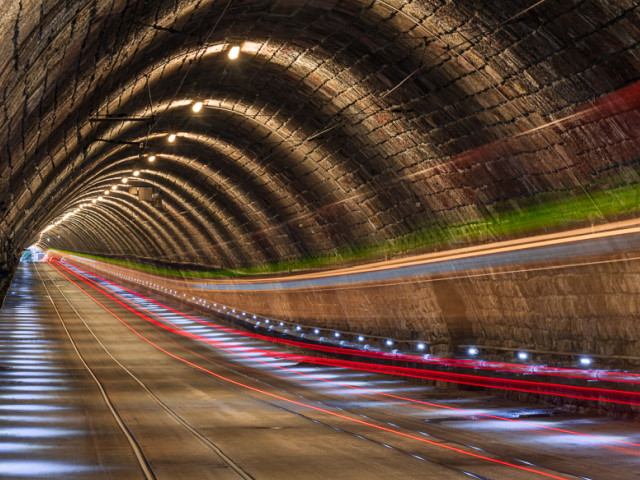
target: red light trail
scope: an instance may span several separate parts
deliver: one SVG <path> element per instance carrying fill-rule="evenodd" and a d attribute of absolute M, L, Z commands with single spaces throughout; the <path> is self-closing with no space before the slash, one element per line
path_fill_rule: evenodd
<path fill-rule="evenodd" d="M 479 454 L 463 450 L 459 448 L 426 439 L 418 436 L 352 417 L 319 407 L 295 400 L 236 381 L 212 371 L 173 353 L 160 346 L 143 335 L 61 271 L 53 265 L 53 268 L 77 288 L 90 298 L 103 309 L 115 318 L 138 337 L 161 352 L 193 368 L 225 382 L 291 404 L 306 408 L 354 423 L 382 431 L 390 433 L 436 447 L 442 448 L 460 454 L 501 465 L 559 480 L 567 480 L 567 478 L 531 468 L 518 465 Z M 83 282 L 126 309 L 146 320 L 151 321 L 149 317 L 136 311 L 114 296 L 96 287 L 82 277 L 78 277 Z M 69 269 L 58 263 L 63 268 L 74 275 Z"/>
<path fill-rule="evenodd" d="M 82 277 L 58 261 L 59 266 L 100 292 L 122 304 L 119 300 L 112 297 L 111 293 L 162 321 L 158 322 L 123 304 L 127 309 L 155 325 L 172 332 L 209 344 L 227 352 L 255 362 L 264 364 L 268 363 L 240 354 L 232 349 L 238 349 L 248 353 L 257 353 L 274 358 L 281 358 L 293 361 L 304 362 L 357 370 L 398 375 L 398 373 L 381 370 L 367 368 L 368 364 L 329 359 L 318 359 L 318 358 L 285 353 L 276 353 L 260 349 L 250 348 L 234 344 L 212 340 L 189 332 L 154 313 L 114 292 L 108 293 L 103 290 L 101 286 L 92 280 Z M 598 439 L 599 440 L 640 447 L 640 444 L 567 430 L 499 416 L 467 411 L 454 407 L 450 407 L 391 394 L 379 392 L 361 387 L 347 385 L 300 372 L 283 367 L 270 365 L 272 367 L 306 377 L 310 377 L 328 383 L 390 398 L 397 399 L 420 405 L 462 412 L 467 415 L 473 415 L 527 425 L 547 430 Z M 207 322 L 175 309 L 109 281 L 110 280 L 102 279 L 106 282 L 153 303 L 181 316 L 213 328 L 232 334 L 243 333 L 236 330 Z M 248 334 L 248 336 L 262 340 L 264 336 Z M 161 322 L 169 323 L 170 327 Z M 99 278 L 100 276 L 89 274 Z"/>
<path fill-rule="evenodd" d="M 286 353 L 277 353 L 279 357 L 298 361 L 302 361 L 324 365 L 348 368 L 377 373 L 390 374 L 401 376 L 449 382 L 465 385 L 547 395 L 561 396 L 581 400 L 599 401 L 629 405 L 640 405 L 640 394 L 628 391 L 570 385 L 564 385 L 545 382 L 538 382 L 513 379 L 503 379 L 477 375 L 448 372 L 442 372 L 406 367 L 365 363 L 346 360 L 330 359 L 323 359 Z M 402 360 L 407 359 L 413 363 L 431 363 L 429 362 L 416 362 L 417 357 L 409 356 L 390 355 L 377 352 L 361 352 L 357 350 L 311 345 L 307 343 L 269 337 L 256 334 L 237 332 L 246 336 L 263 340 L 314 350 L 346 355 L 393 360 Z M 226 330 L 222 327 L 188 316 L 186 317 L 214 328 L 218 328 L 229 332 L 236 333 L 232 328 Z M 167 327 L 147 317 L 147 320 L 163 328 Z M 495 371 L 506 371 L 519 374 L 518 370 L 495 369 Z M 556 374 L 551 376 L 569 378 L 575 378 L 569 375 Z M 455 363 L 447 366 L 468 366 L 463 364 Z M 481 370 L 490 370 L 488 366 Z M 174 308 L 169 310 L 178 313 Z M 207 340 L 195 337 L 196 340 Z"/>
<path fill-rule="evenodd" d="M 542 365 L 516 364 L 481 360 L 459 359 L 417 356 L 398 353 L 391 353 L 359 350 L 351 348 L 326 346 L 286 339 L 281 339 L 270 336 L 228 329 L 229 332 L 274 343 L 335 354 L 392 361 L 400 361 L 444 367 L 465 368 L 476 370 L 488 370 L 494 372 L 500 372 L 542 375 L 550 377 L 593 380 L 616 383 L 617 384 L 640 385 L 640 374 L 599 370 L 589 370 L 569 368 L 551 367 Z M 223 327 L 208 323 L 178 311 L 118 284 L 117 286 L 131 293 L 193 320 L 220 329 L 225 329 Z M 99 279 L 113 285 L 117 285 L 103 277 L 87 271 L 65 260 L 65 262 L 80 271 L 94 276 Z M 226 315 L 232 315 L 227 309 Z"/>

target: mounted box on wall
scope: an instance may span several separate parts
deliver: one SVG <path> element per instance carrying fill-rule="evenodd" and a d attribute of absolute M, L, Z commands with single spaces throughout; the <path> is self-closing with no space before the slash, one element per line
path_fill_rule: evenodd
<path fill-rule="evenodd" d="M 153 187 L 138 187 L 137 190 L 137 194 L 139 198 L 139 200 L 147 202 L 152 202 L 153 191 Z"/>

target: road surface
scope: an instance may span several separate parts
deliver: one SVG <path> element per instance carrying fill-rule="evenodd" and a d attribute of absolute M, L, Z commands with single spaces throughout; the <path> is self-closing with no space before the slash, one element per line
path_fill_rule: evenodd
<path fill-rule="evenodd" d="M 484 392 L 441 389 L 378 374 L 287 360 L 282 346 L 254 339 L 142 298 L 114 286 L 84 278 L 55 264 L 22 264 L 0 315 L 0 478 L 317 479 L 469 479 L 593 478 L 610 480 L 640 478 L 640 431 L 636 423 L 584 416 L 561 409 L 511 402 Z"/>

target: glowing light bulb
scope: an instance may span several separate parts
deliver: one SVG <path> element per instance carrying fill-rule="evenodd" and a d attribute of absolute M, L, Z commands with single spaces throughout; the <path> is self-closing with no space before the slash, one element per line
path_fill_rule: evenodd
<path fill-rule="evenodd" d="M 240 48 L 239 46 L 235 46 L 231 48 L 228 55 L 230 59 L 234 60 L 238 58 L 240 50 Z"/>
<path fill-rule="evenodd" d="M 193 112 L 197 113 L 202 109 L 203 105 L 203 103 L 201 102 L 196 102 L 193 106 L 192 108 Z"/>
<path fill-rule="evenodd" d="M 168 138 L 168 140 L 170 143 L 175 141 L 176 137 L 176 135 L 174 134 L 170 134 Z"/>
<path fill-rule="evenodd" d="M 128 178 L 126 177 L 125 177 L 121 179 L 121 182 L 125 184 L 128 182 Z"/>
<path fill-rule="evenodd" d="M 137 170 L 133 172 L 133 176 L 138 177 L 140 175 L 140 171 L 138 170 Z"/>
<path fill-rule="evenodd" d="M 154 162 L 156 158 L 153 154 L 152 156 L 148 157 L 148 161 L 150 162 Z"/>

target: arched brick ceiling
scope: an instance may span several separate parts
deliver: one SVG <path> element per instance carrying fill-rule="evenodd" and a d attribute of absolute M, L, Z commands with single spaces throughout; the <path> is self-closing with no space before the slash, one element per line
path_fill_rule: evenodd
<path fill-rule="evenodd" d="M 116 0 L 77 1 L 9 0 L 0 18 L 0 126 L 0 247 L 17 252 L 32 243 L 79 251 L 231 267 L 337 252 L 344 248 L 396 239 L 428 224 L 470 221 L 506 202 L 513 206 L 546 192 L 583 190 L 622 165 L 633 165 L 637 144 L 623 157 L 589 145 L 590 132 L 584 131 L 584 142 L 568 142 L 557 132 L 502 142 L 573 114 L 588 102 L 632 84 L 640 78 L 640 8 L 634 0 L 514 0 L 493 2 L 421 0 L 154 1 Z M 130 186 L 152 186 L 162 202 L 143 202 L 122 187 L 106 196 L 104 192 L 126 175 Z M 87 202 L 91 204 L 40 236 L 44 229 Z M 240 46 L 240 58 L 231 61 L 227 55 L 232 46 Z M 199 113 L 191 111 L 197 100 L 206 104 Z M 90 201 L 102 193 L 105 199 L 93 205 Z"/>

